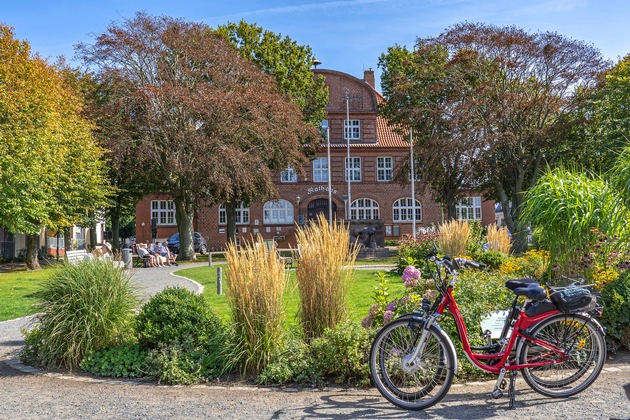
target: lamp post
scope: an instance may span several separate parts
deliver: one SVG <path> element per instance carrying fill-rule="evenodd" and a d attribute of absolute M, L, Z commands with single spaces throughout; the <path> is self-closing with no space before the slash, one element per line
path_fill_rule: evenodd
<path fill-rule="evenodd" d="M 326 135 L 327 153 L 327 160 L 328 168 L 327 172 L 328 194 L 328 218 L 330 224 L 333 220 L 332 213 L 332 197 L 331 174 L 331 168 L 330 143 L 330 137 L 328 120 L 322 120 L 322 127 L 325 131 Z"/>
<path fill-rule="evenodd" d="M 145 227 L 146 225 L 144 221 L 141 223 L 143 236 L 142 237 L 143 242 L 146 241 L 145 236 Z"/>
<path fill-rule="evenodd" d="M 415 185 L 414 153 L 413 148 L 413 128 L 414 127 L 410 126 L 410 162 L 411 184 L 412 208 L 412 235 L 413 239 L 416 239 L 416 220 Z"/>
<path fill-rule="evenodd" d="M 346 219 L 350 220 L 351 193 L 351 180 L 349 168 L 350 162 L 350 131 L 349 108 L 349 104 L 350 96 L 347 92 L 345 96 L 346 104 L 346 121 L 344 133 L 346 137 L 347 147 L 347 151 L 346 164 L 345 170 L 347 181 L 347 193 L 348 197 L 346 209 L 347 211 Z"/>

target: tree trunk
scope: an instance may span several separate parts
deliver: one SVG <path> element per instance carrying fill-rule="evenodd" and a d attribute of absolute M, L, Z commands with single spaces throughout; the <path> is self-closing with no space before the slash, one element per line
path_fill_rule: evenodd
<path fill-rule="evenodd" d="M 226 229 L 227 233 L 226 243 L 236 243 L 236 204 L 229 202 L 231 203 L 226 203 L 226 219 L 227 225 Z"/>
<path fill-rule="evenodd" d="M 63 228 L 64 242 L 64 247 L 65 251 L 69 251 L 72 250 L 72 242 L 73 238 L 71 236 L 71 231 L 70 227 L 65 227 Z"/>
<path fill-rule="evenodd" d="M 121 210 L 120 203 L 116 203 L 116 205 L 110 209 L 109 213 L 112 230 L 112 245 L 115 250 L 120 250 L 120 218 Z"/>
<path fill-rule="evenodd" d="M 32 270 L 37 270 L 41 269 L 38 259 L 38 234 L 28 234 L 27 237 L 27 246 L 26 261 L 25 261 L 27 269 Z"/>
<path fill-rule="evenodd" d="M 96 227 L 92 225 L 89 229 L 89 239 L 90 237 L 88 251 L 91 251 L 95 249 L 97 244 L 97 240 Z"/>
<path fill-rule="evenodd" d="M 193 212 L 187 209 L 187 206 L 183 203 L 181 199 L 176 197 L 174 200 L 176 208 L 176 220 L 179 232 L 180 247 L 179 248 L 179 260 L 196 260 L 196 257 L 193 244 Z"/>

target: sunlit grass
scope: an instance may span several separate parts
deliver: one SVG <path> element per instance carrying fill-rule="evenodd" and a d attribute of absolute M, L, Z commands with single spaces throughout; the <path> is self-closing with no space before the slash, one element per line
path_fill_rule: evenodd
<path fill-rule="evenodd" d="M 34 294 L 39 290 L 41 285 L 47 280 L 52 277 L 57 270 L 54 268 L 46 268 L 46 269 L 35 271 L 18 271 L 0 274 L 0 321 L 8 320 L 30 315 L 38 311 L 34 304 L 38 301 Z"/>
<path fill-rule="evenodd" d="M 353 321 L 360 322 L 362 318 L 366 316 L 369 308 L 374 302 L 373 298 L 375 290 L 379 283 L 376 273 L 380 270 L 363 270 L 355 269 L 353 273 L 353 281 L 348 292 L 348 302 L 347 306 L 349 318 Z M 217 268 L 221 267 L 224 277 L 228 266 L 224 264 L 211 267 L 199 267 L 180 270 L 177 274 L 196 281 L 204 286 L 204 295 L 216 313 L 225 321 L 230 320 L 230 312 L 225 295 L 227 292 L 224 284 L 222 295 L 217 295 Z M 285 327 L 296 327 L 299 323 L 298 313 L 299 309 L 299 294 L 294 270 L 288 270 L 287 284 L 284 293 L 284 298 L 286 315 L 285 322 Z M 389 292 L 392 298 L 402 297 L 405 289 L 399 275 L 394 274 L 389 284 L 390 288 Z"/>

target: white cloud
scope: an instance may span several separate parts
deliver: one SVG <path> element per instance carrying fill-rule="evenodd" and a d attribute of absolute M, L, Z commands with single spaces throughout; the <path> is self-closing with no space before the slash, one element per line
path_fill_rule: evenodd
<path fill-rule="evenodd" d="M 314 10 L 348 7 L 354 7 L 359 5 L 381 3 L 388 1 L 389 0 L 339 0 L 335 1 L 308 3 L 297 5 L 253 10 L 240 12 L 237 16 L 241 17 L 275 14 L 302 13 Z M 228 18 L 236 15 L 228 15 L 226 16 L 222 16 L 219 18 Z"/>

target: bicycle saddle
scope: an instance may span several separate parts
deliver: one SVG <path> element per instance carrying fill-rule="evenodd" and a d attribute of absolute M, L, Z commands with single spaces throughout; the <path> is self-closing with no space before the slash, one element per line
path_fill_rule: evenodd
<path fill-rule="evenodd" d="M 513 290 L 514 293 L 519 296 L 524 296 L 529 299 L 533 301 L 537 301 L 545 299 L 547 295 L 546 290 L 537 283 L 533 282 L 528 284 L 524 287 L 519 287 Z"/>
<path fill-rule="evenodd" d="M 526 287 L 531 284 L 538 284 L 534 279 L 528 278 L 524 278 L 520 279 L 508 280 L 505 284 L 506 287 L 513 291 L 518 288 Z"/>

